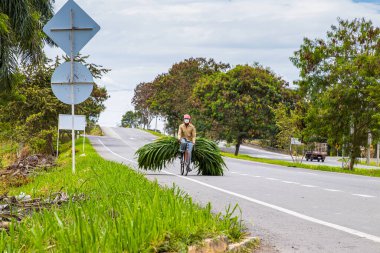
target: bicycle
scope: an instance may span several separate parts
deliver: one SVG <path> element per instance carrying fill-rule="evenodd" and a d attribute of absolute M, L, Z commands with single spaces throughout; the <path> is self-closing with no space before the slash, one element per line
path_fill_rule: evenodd
<path fill-rule="evenodd" d="M 188 149 L 187 145 L 186 144 L 186 148 L 184 152 L 181 152 L 180 158 L 181 170 L 181 175 L 183 175 L 187 176 L 188 172 L 192 170 L 190 167 L 193 167 L 194 169 L 194 165 L 191 160 L 190 162 L 189 162 L 185 160 L 185 152 L 187 152 L 187 158 L 190 155 Z M 195 147 L 196 146 L 193 146 L 193 150 Z M 186 171 L 185 169 L 186 167 Z"/>

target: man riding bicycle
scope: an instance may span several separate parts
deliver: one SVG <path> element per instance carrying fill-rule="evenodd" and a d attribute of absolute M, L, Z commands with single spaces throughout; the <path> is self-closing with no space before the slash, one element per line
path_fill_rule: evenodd
<path fill-rule="evenodd" d="M 184 153 L 185 157 L 184 157 L 187 162 L 188 166 L 190 164 L 192 151 L 196 138 L 196 130 L 193 124 L 190 123 L 191 119 L 190 115 L 186 114 L 185 114 L 183 118 L 184 123 L 179 126 L 178 135 L 178 139 L 180 142 L 180 152 Z M 187 148 L 189 152 L 185 152 Z"/>

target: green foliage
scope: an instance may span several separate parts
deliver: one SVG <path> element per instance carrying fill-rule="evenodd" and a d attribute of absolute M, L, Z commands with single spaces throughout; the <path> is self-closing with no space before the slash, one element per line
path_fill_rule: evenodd
<path fill-rule="evenodd" d="M 157 132 L 153 130 L 146 129 L 142 129 L 145 131 L 153 135 L 160 137 L 164 137 L 165 135 L 161 133 Z"/>
<path fill-rule="evenodd" d="M 195 166 L 198 170 L 198 174 L 205 175 L 212 175 L 214 176 L 223 175 L 223 168 L 227 168 L 224 161 L 220 154 L 220 151 L 216 143 L 208 140 L 204 138 L 197 138 L 195 146 L 193 153 L 193 158 Z"/>
<path fill-rule="evenodd" d="M 166 187 L 162 188 L 157 182 L 151 182 L 142 175 L 124 165 L 114 162 L 107 161 L 100 157 L 86 141 L 86 157 L 77 157 L 77 173 L 72 175 L 71 168 L 70 149 L 61 155 L 59 161 L 60 166 L 50 171 L 42 172 L 34 177 L 32 182 L 19 188 L 10 189 L 9 194 L 15 195 L 24 192 L 35 197 L 45 198 L 60 190 L 68 193 L 70 201 L 65 204 L 33 213 L 19 223 L 14 221 L 9 232 L 0 230 L 0 252 L 43 252 L 47 251 L 56 252 L 186 252 L 188 245 L 199 243 L 203 238 L 211 238 L 221 235 L 227 236 L 233 241 L 239 240 L 244 234 L 244 228 L 232 209 L 227 209 L 225 214 L 219 213 L 213 214 L 210 203 L 203 208 L 193 202 L 192 198 L 175 187 L 170 188 Z M 83 194 L 85 199 L 80 201 L 71 201 L 73 194 Z M 77 148 L 81 148 L 81 140 L 77 140 Z"/>
<path fill-rule="evenodd" d="M 132 103 L 135 107 L 135 111 L 141 116 L 141 125 L 142 123 L 144 129 L 148 128 L 155 114 L 151 107 L 149 100 L 150 99 L 154 96 L 153 84 L 151 83 L 139 83 L 134 90 L 134 96 L 132 99 Z"/>
<path fill-rule="evenodd" d="M 122 116 L 121 125 L 123 127 L 138 127 L 140 124 L 141 114 L 137 112 L 132 111 L 128 111 Z"/>
<path fill-rule="evenodd" d="M 229 68 L 229 64 L 219 63 L 215 62 L 213 59 L 197 58 L 189 58 L 173 65 L 167 73 L 159 75 L 151 82 L 147 83 L 142 83 L 137 86 L 135 90 L 135 95 L 133 99 L 133 103 L 136 111 L 140 111 L 144 115 L 155 114 L 160 115 L 166 118 L 168 126 L 168 129 L 175 131 L 181 121 L 184 114 L 189 113 L 193 115 L 198 115 L 195 118 L 202 116 L 196 112 L 195 107 L 194 100 L 191 96 L 196 83 L 200 78 Z M 192 121 L 196 124 L 198 122 Z"/>
<path fill-rule="evenodd" d="M 55 144 L 58 120 L 58 114 L 63 113 L 71 113 L 71 106 L 64 104 L 57 99 L 52 92 L 50 82 L 51 76 L 54 70 L 59 64 L 59 58 L 53 63 L 45 58 L 45 63 L 24 66 L 21 74 L 20 85 L 15 86 L 10 94 L 1 98 L 2 104 L 0 104 L 0 140 L 10 141 L 25 146 L 30 146 L 32 152 L 53 153 Z M 90 98 L 76 107 L 76 114 L 86 114 L 89 125 L 94 125 L 98 118 L 101 111 L 105 110 L 104 102 L 108 97 L 106 90 L 100 87 L 95 84 Z M 97 65 L 96 69 L 102 73 L 107 72 Z"/>
<path fill-rule="evenodd" d="M 18 61 L 21 60 L 22 63 L 32 62 L 33 64 L 39 62 L 44 59 L 43 49 L 45 37 L 42 32 L 42 26 L 53 16 L 53 8 L 52 3 L 55 1 L 47 0 L 1 0 L 0 3 L 0 91 L 9 91 L 13 85 L 17 84 Z"/>
<path fill-rule="evenodd" d="M 218 139 L 236 143 L 236 154 L 238 154 L 239 148 L 244 139 L 258 137 L 262 137 L 270 135 L 275 127 L 273 113 L 270 108 L 283 100 L 283 93 L 287 83 L 271 71 L 259 65 L 250 66 L 246 65 L 239 65 L 225 73 L 220 72 L 202 78 L 198 81 L 193 93 L 193 97 L 200 106 L 201 113 L 208 117 L 215 137 Z"/>
<path fill-rule="evenodd" d="M 319 39 L 311 40 L 306 37 L 300 48 L 291 59 L 295 66 L 299 68 L 301 79 L 297 82 L 305 99 L 310 102 L 310 107 L 306 118 L 307 124 L 306 134 L 310 137 L 320 136 L 325 137 L 332 146 L 345 145 L 350 154 L 351 160 L 350 168 L 352 169 L 356 158 L 360 153 L 360 146 L 366 146 L 367 135 L 370 130 L 375 140 L 379 139 L 380 119 L 379 109 L 380 101 L 380 87 L 378 83 L 380 76 L 380 51 L 378 46 L 380 38 L 380 29 L 373 26 L 372 22 L 364 19 L 355 19 L 351 21 L 338 19 L 338 26 L 332 26 L 325 39 Z"/>
<path fill-rule="evenodd" d="M 140 168 L 147 170 L 161 170 L 166 167 L 166 165 L 173 162 L 179 155 L 180 144 L 176 138 L 172 137 L 162 137 L 151 143 L 144 146 L 137 150 L 136 154 L 138 157 L 138 163 Z M 212 175 L 214 176 L 223 175 L 223 170 L 226 166 L 220 154 L 219 149 L 215 143 L 203 138 L 197 138 L 194 150 L 193 151 L 193 161 L 198 171 L 198 174 L 205 175 Z"/>
<path fill-rule="evenodd" d="M 290 141 L 292 137 L 301 139 L 302 141 L 303 120 L 305 113 L 305 105 L 299 102 L 294 110 L 289 110 L 285 104 L 281 103 L 275 108 L 273 110 L 275 118 L 276 125 L 278 129 L 278 133 L 276 134 L 277 146 L 283 149 L 289 149 Z"/>

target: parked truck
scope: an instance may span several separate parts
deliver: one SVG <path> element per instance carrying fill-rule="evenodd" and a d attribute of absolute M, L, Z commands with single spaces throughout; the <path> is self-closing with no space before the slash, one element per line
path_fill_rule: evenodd
<path fill-rule="evenodd" d="M 307 144 L 307 148 L 305 152 L 305 157 L 306 161 L 310 161 L 317 160 L 319 163 L 320 161 L 324 162 L 327 155 L 327 143 L 319 143 L 315 142 L 308 145 Z"/>

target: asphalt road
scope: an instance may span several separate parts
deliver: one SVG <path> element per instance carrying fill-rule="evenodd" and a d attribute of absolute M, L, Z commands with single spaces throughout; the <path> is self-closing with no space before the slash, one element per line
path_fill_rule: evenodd
<path fill-rule="evenodd" d="M 191 172 L 188 177 L 179 176 L 179 162 L 175 163 L 159 173 L 151 172 L 144 172 L 149 179 L 156 179 L 160 184 L 171 186 L 175 183 L 201 204 L 212 202 L 213 210 L 223 212 L 227 206 L 238 204 L 242 211 L 242 217 L 252 234 L 262 238 L 265 252 L 355 252 L 365 253 L 370 252 L 380 252 L 380 179 L 361 176 L 307 170 L 263 164 L 227 158 L 226 163 L 229 169 L 223 177 L 198 176 Z M 155 139 L 154 136 L 140 130 L 119 128 L 102 128 L 107 136 L 99 137 L 89 137 L 96 149 L 104 158 L 128 164 L 137 169 L 134 153 L 141 146 Z"/>

